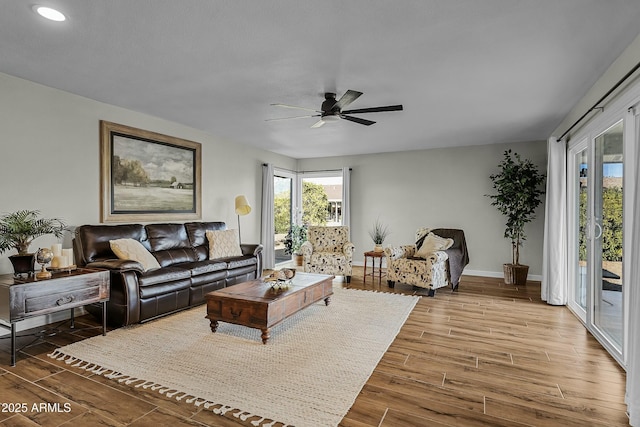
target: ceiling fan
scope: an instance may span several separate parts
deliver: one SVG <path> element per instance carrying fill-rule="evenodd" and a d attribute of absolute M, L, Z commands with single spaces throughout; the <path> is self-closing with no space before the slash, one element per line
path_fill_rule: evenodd
<path fill-rule="evenodd" d="M 338 101 L 336 98 L 336 94 L 328 91 L 324 95 L 326 100 L 322 103 L 320 111 L 308 108 L 276 103 L 269 105 L 280 107 L 311 111 L 318 114 L 270 119 L 265 120 L 270 121 L 304 118 L 321 117 L 311 128 L 317 128 L 322 126 L 327 122 L 342 119 L 368 126 L 377 122 L 348 115 L 355 114 L 394 111 L 399 111 L 403 110 L 403 105 L 396 105 L 347 110 L 342 110 L 363 94 L 362 92 L 351 90 L 347 90 Z"/>

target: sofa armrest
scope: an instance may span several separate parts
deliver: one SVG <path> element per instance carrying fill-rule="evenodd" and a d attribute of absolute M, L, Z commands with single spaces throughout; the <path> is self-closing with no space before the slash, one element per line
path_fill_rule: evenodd
<path fill-rule="evenodd" d="M 347 259 L 351 259 L 353 255 L 355 249 L 355 245 L 351 242 L 348 242 L 343 245 L 343 252 L 347 257 Z"/>
<path fill-rule="evenodd" d="M 301 254 L 306 257 L 310 257 L 313 252 L 313 246 L 310 241 L 306 241 L 301 245 L 300 252 Z"/>
<path fill-rule="evenodd" d="M 128 271 L 135 271 L 140 273 L 144 273 L 144 269 L 141 263 L 136 261 L 130 260 L 112 259 L 108 259 L 110 260 L 105 260 L 93 262 L 86 265 L 87 268 L 96 268 L 107 269 L 113 271 L 123 272 Z"/>
<path fill-rule="evenodd" d="M 415 254 L 416 250 L 416 245 L 404 245 L 402 246 L 388 246 L 384 249 L 385 255 L 387 259 L 388 266 L 390 261 L 402 258 L 407 258 L 411 257 Z"/>
<path fill-rule="evenodd" d="M 243 255 L 251 255 L 256 256 L 263 252 L 263 246 L 260 244 L 241 244 L 240 246 Z"/>

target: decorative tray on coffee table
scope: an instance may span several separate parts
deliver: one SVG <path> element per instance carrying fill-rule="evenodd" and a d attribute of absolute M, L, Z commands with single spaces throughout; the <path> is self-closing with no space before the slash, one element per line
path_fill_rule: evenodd
<path fill-rule="evenodd" d="M 265 282 L 270 283 L 272 288 L 285 288 L 291 285 L 291 279 L 295 276 L 296 270 L 288 268 L 283 268 L 283 269 L 276 271 L 267 276 L 262 280 Z"/>

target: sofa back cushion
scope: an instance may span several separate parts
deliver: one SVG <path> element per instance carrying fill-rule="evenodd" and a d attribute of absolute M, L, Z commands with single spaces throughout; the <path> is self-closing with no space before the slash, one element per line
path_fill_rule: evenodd
<path fill-rule="evenodd" d="M 74 253 L 76 262 L 79 266 L 83 266 L 88 263 L 117 258 L 111 249 L 109 241 L 118 239 L 129 238 L 139 241 L 148 249 L 150 249 L 147 239 L 146 231 L 143 225 L 137 224 L 127 224 L 125 225 L 84 225 L 80 226 L 75 229 L 74 246 Z"/>
<path fill-rule="evenodd" d="M 166 223 L 162 224 L 150 224 L 145 226 L 146 231 L 151 251 L 162 267 L 184 262 L 191 262 L 196 260 L 195 254 L 191 246 L 184 224 Z"/>
<path fill-rule="evenodd" d="M 190 222 L 184 224 L 190 243 L 195 253 L 198 262 L 209 258 L 209 243 L 206 237 L 206 230 L 226 230 L 226 224 L 223 222 Z"/>

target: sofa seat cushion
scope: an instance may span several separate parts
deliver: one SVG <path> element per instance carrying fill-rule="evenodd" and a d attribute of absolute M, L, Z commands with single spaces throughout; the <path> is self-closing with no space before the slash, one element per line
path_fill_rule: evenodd
<path fill-rule="evenodd" d="M 214 272 L 225 270 L 227 269 L 227 263 L 223 261 L 217 260 L 209 260 L 205 261 L 199 261 L 186 263 L 182 263 L 174 266 L 177 268 L 185 269 L 190 271 L 191 276 L 197 276 Z"/>
<path fill-rule="evenodd" d="M 310 262 L 314 265 L 326 265 L 339 266 L 344 265 L 348 263 L 347 257 L 343 253 L 339 252 L 313 252 L 310 258 Z"/>
<path fill-rule="evenodd" d="M 177 294 L 186 294 L 186 301 L 188 301 L 189 288 L 191 283 L 189 278 L 176 281 L 170 282 L 162 282 L 152 286 L 140 287 L 139 290 L 140 299 L 143 300 L 145 299 L 162 297 L 166 295 Z M 189 303 L 187 302 L 182 306 L 186 306 Z"/>
<path fill-rule="evenodd" d="M 254 266 L 258 263 L 256 257 L 250 256 L 243 256 L 241 257 L 236 257 L 223 259 L 226 263 L 228 269 L 233 269 Z"/>
<path fill-rule="evenodd" d="M 158 285 L 159 284 L 169 283 L 177 281 L 186 280 L 188 287 L 191 274 L 190 270 L 177 267 L 165 267 L 160 269 L 150 270 L 139 276 L 138 281 L 139 285 L 141 288 Z"/>

